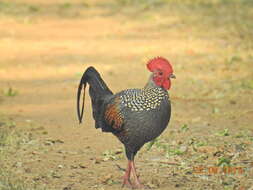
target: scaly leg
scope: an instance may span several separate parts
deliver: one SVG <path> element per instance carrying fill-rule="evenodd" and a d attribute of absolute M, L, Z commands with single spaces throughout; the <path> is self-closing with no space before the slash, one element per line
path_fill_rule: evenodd
<path fill-rule="evenodd" d="M 142 182 L 140 182 L 138 177 L 136 173 L 136 169 L 135 166 L 134 161 L 130 161 L 132 173 L 133 175 L 133 177 L 135 181 L 133 188 L 140 189 L 142 189 L 147 188 L 142 184 L 140 183 Z"/>
<path fill-rule="evenodd" d="M 130 180 L 131 168 L 131 162 L 129 159 L 126 171 L 124 177 L 123 175 L 123 180 L 122 189 L 126 184 L 127 187 L 132 188 L 132 185 Z"/>

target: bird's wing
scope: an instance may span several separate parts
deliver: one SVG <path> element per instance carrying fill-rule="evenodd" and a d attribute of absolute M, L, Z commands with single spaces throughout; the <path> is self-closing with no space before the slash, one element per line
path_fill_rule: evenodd
<path fill-rule="evenodd" d="M 120 100 L 120 96 L 119 98 L 118 96 L 114 98 L 112 102 L 109 103 L 106 107 L 104 114 L 105 122 L 106 120 L 107 124 L 111 126 L 115 131 L 119 131 L 123 130 L 124 120 L 124 118 L 121 112 Z"/>

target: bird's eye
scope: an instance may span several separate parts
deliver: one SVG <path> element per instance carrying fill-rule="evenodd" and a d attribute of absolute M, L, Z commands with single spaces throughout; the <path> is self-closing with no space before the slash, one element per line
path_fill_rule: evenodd
<path fill-rule="evenodd" d="M 157 73 L 160 75 L 164 74 L 160 71 L 160 72 Z"/>

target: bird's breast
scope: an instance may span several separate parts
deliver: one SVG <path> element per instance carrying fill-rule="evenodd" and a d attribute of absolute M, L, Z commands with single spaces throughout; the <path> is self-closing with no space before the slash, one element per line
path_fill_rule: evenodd
<path fill-rule="evenodd" d="M 127 90 L 122 94 L 120 96 L 122 106 L 130 109 L 131 111 L 136 112 L 148 111 L 158 109 L 164 101 L 169 101 L 169 98 L 168 93 L 166 93 L 162 90 L 158 88 L 157 89 L 141 90 L 137 90 L 133 89 L 131 90 Z"/>

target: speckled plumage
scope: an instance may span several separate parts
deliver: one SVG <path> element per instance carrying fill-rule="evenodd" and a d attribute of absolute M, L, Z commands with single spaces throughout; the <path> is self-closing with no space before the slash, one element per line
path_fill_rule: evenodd
<path fill-rule="evenodd" d="M 163 91 L 161 87 L 148 87 L 150 88 L 138 89 L 131 89 L 125 90 L 123 94 L 121 96 L 120 94 L 121 104 L 122 104 L 126 107 L 130 108 L 132 112 L 133 111 L 148 111 L 152 109 L 156 109 L 161 103 L 164 98 L 168 97 L 168 94 Z"/>
<path fill-rule="evenodd" d="M 166 127 L 169 121 L 170 117 L 170 102 L 168 92 L 162 88 L 155 85 L 153 81 L 150 79 L 145 87 L 141 89 L 128 89 L 120 92 L 111 97 L 106 104 L 105 110 L 111 109 L 115 110 L 111 113 L 113 114 L 108 114 L 108 111 L 105 111 L 105 125 L 110 125 L 114 130 L 111 132 L 125 145 L 127 157 L 130 159 L 132 154 L 135 155 L 138 150 L 147 142 L 159 136 Z M 120 126 L 118 124 L 119 117 L 122 122 Z"/>

